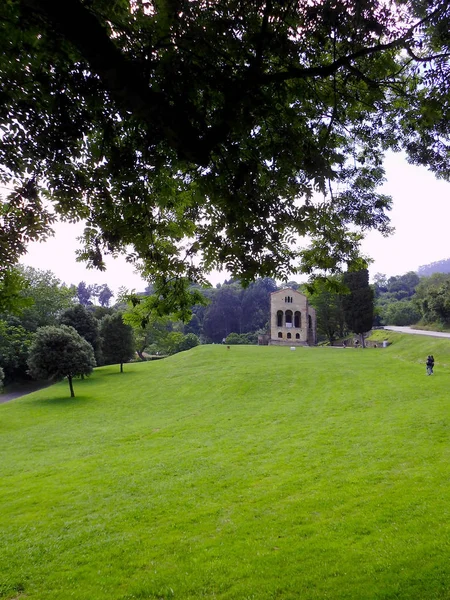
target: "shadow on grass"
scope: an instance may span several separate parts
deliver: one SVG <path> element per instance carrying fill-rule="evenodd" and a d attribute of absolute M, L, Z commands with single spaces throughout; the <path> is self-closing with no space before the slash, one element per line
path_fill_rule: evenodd
<path fill-rule="evenodd" d="M 94 400 L 91 396 L 79 395 L 75 392 L 75 397 L 73 398 L 70 397 L 70 392 L 67 393 L 67 395 L 62 395 L 55 397 L 38 398 L 32 401 L 33 405 L 50 406 L 75 406 L 86 405 Z"/>
<path fill-rule="evenodd" d="M 114 376 L 119 376 L 123 377 L 130 376 L 134 376 L 136 375 L 141 376 L 140 372 L 125 370 L 125 368 L 123 372 L 118 371 L 116 372 L 110 372 L 102 374 L 102 375 L 107 377 Z"/>

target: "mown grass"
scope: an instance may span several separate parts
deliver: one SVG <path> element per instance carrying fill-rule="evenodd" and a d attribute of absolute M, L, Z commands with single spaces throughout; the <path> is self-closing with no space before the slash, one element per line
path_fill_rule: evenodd
<path fill-rule="evenodd" d="M 450 597 L 450 527 L 449 426 L 450 340 L 420 339 L 385 332 L 393 343 L 386 349 L 290 348 L 203 346 L 159 362 L 127 365 L 122 376 L 116 367 L 98 368 L 90 379 L 76 382 L 76 399 L 70 399 L 66 382 L 0 406 L 0 598 L 38 600 L 115 600 L 180 598 L 255 599 L 442 599 Z M 427 353 L 435 354 L 435 376 L 426 377 L 424 363 Z"/>

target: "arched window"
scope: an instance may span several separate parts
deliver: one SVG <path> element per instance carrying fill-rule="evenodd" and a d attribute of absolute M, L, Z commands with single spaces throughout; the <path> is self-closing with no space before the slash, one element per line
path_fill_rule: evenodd
<path fill-rule="evenodd" d="M 312 320 L 311 315 L 308 315 L 308 318 L 309 328 L 312 329 Z"/>
<path fill-rule="evenodd" d="M 278 338 L 282 338 L 283 336 L 282 332 L 278 332 Z"/>
<path fill-rule="evenodd" d="M 286 295 L 285 299 L 285 303 L 289 302 L 288 301 L 288 297 Z"/>
<path fill-rule="evenodd" d="M 288 332 L 287 335 L 287 339 L 291 339 L 291 337 L 292 337 L 290 332 Z"/>
<path fill-rule="evenodd" d="M 296 333 L 296 337 L 295 335 L 296 339 L 300 339 L 300 334 L 298 333 Z"/>
<path fill-rule="evenodd" d="M 292 328 L 293 318 L 293 314 L 291 310 L 287 310 L 286 312 L 285 310 L 285 326 L 289 328 Z"/>
<path fill-rule="evenodd" d="M 296 311 L 294 317 L 294 327 L 297 328 L 301 328 L 301 315 L 300 311 Z"/>
<path fill-rule="evenodd" d="M 283 311 L 279 310 L 278 312 L 277 310 L 277 327 L 282 327 L 283 325 Z"/>

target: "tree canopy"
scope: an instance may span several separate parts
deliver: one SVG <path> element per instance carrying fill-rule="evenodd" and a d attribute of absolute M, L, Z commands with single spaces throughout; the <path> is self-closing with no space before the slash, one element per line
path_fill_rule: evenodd
<path fill-rule="evenodd" d="M 29 372 L 34 378 L 52 378 L 56 379 L 67 377 L 70 389 L 71 397 L 74 397 L 73 382 L 73 377 L 89 375 L 96 365 L 92 346 L 71 327 L 64 325 L 58 327 L 48 326 L 39 328 L 32 343 L 28 360 Z"/>
<path fill-rule="evenodd" d="M 439 177 L 449 178 L 450 6 L 447 0 L 311 0 L 307 2 L 226 0 L 12 0 L 0 4 L 0 180 L 12 190 L 0 205 L 0 271 L 5 272 L 25 250 L 27 241 L 48 235 L 55 218 L 87 221 L 81 258 L 102 269 L 104 253 L 125 253 L 144 275 L 162 283 L 181 278 L 200 282 L 209 269 L 225 267 L 245 283 L 260 275 L 287 278 L 295 269 L 310 273 L 317 267 L 331 274 L 341 267 L 356 269 L 362 266 L 357 246 L 364 231 L 374 228 L 388 234 L 390 199 L 377 191 L 385 176 L 381 160 L 386 149 L 406 150 L 410 161 L 430 167 Z M 306 235 L 311 236 L 311 247 L 300 252 L 295 241 Z"/>

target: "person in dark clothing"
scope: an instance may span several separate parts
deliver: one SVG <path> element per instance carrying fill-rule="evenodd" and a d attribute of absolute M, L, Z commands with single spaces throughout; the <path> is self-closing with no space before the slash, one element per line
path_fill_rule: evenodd
<path fill-rule="evenodd" d="M 433 374 L 434 362 L 434 357 L 431 355 L 430 354 L 427 358 L 426 365 L 427 375 L 429 375 Z"/>

